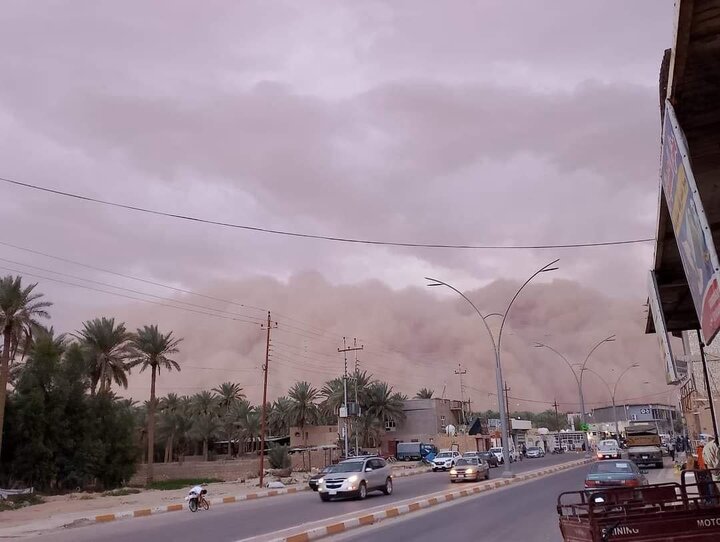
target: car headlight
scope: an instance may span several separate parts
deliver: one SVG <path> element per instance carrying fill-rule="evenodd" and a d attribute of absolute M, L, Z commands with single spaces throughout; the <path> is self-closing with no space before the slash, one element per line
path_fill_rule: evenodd
<path fill-rule="evenodd" d="M 348 478 L 348 482 L 353 483 L 357 481 L 358 480 L 358 476 L 356 475 L 353 475 Z"/>
<path fill-rule="evenodd" d="M 470 468 L 466 470 L 466 474 L 471 474 L 475 471 L 471 468 Z"/>
<path fill-rule="evenodd" d="M 457 471 L 455 469 L 451 469 L 450 472 L 450 474 L 457 474 Z"/>
<path fill-rule="evenodd" d="M 320 484 L 324 483 L 324 478 L 319 478 L 321 479 L 318 479 L 317 483 Z"/>

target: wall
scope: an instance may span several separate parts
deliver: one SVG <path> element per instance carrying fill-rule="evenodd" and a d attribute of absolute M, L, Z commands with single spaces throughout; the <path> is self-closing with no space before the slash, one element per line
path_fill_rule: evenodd
<path fill-rule="evenodd" d="M 311 447 L 320 446 L 336 445 L 338 440 L 338 429 L 337 425 L 326 425 L 324 426 L 306 426 L 304 430 L 307 440 L 307 446 Z M 290 447 L 303 447 L 306 445 L 299 427 L 290 427 Z"/>
<path fill-rule="evenodd" d="M 257 477 L 259 472 L 259 457 L 253 457 L 234 460 L 222 460 L 205 462 L 194 461 L 179 463 L 154 463 L 154 477 L 156 481 L 185 478 L 213 478 L 225 481 L 232 481 Z M 144 485 L 146 478 L 146 464 L 138 465 L 136 474 L 130 480 L 130 485 Z"/>

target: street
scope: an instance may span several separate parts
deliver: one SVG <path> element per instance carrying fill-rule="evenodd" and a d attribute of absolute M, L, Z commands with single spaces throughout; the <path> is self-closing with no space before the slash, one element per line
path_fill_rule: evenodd
<path fill-rule="evenodd" d="M 582 488 L 588 467 L 581 467 L 545 478 L 493 492 L 467 500 L 440 506 L 407 516 L 403 519 L 382 523 L 332 539 L 354 542 L 370 540 L 411 540 L 415 542 L 464 542 L 471 540 L 481 540 L 485 542 L 562 542 L 555 508 L 558 493 Z"/>
<path fill-rule="evenodd" d="M 194 514 L 184 511 L 128 520 L 123 520 L 108 524 L 74 528 L 61 532 L 53 532 L 32 539 L 41 541 L 66 542 L 94 541 L 101 538 L 105 542 L 121 542 L 139 540 L 152 540 L 156 542 L 173 542 L 179 540 L 192 540 L 211 539 L 218 542 L 228 542 L 274 532 L 308 523 L 388 504 L 457 487 L 449 482 L 448 474 L 441 472 L 431 473 L 396 479 L 394 494 L 388 497 L 373 493 L 363 502 L 353 500 L 322 503 L 317 494 L 310 492 L 255 501 L 221 505 Z M 512 465 L 515 472 L 523 472 L 578 459 L 578 454 L 549 455 L 541 459 L 527 460 Z M 491 478 L 499 478 L 503 468 L 491 469 Z M 571 485 L 557 487 L 577 487 Z"/>

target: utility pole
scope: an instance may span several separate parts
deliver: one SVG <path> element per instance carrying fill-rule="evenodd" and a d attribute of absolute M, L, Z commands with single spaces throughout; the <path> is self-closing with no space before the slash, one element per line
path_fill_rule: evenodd
<path fill-rule="evenodd" d="M 344 375 L 343 380 L 344 402 L 345 415 L 344 428 L 344 452 L 346 459 L 348 456 L 349 445 L 348 424 L 347 420 L 348 416 L 348 411 L 347 380 L 348 376 L 347 371 L 347 352 L 362 350 L 364 346 L 356 347 L 358 346 L 348 347 L 346 341 L 346 337 L 343 337 L 343 348 L 338 348 L 338 352 L 344 354 Z"/>
<path fill-rule="evenodd" d="M 265 363 L 263 366 L 264 379 L 263 377 L 263 396 L 261 420 L 260 451 L 260 463 L 259 486 L 263 488 L 264 476 L 264 464 L 265 446 L 266 424 L 266 414 L 268 371 L 269 365 L 270 343 L 270 331 L 272 327 L 277 328 L 277 324 L 272 324 L 270 311 L 268 311 L 267 324 L 262 324 L 261 327 L 266 329 L 266 352 Z"/>
<path fill-rule="evenodd" d="M 355 337 L 353 340 L 353 347 L 356 348 L 355 353 L 355 365 L 354 369 L 355 381 L 355 400 L 356 408 L 358 409 L 357 413 L 359 416 L 358 388 L 359 366 L 359 362 L 357 352 L 357 340 Z M 358 456 L 359 454 L 359 440 L 358 421 L 356 416 L 355 427 L 355 455 Z"/>
<path fill-rule="evenodd" d="M 461 406 L 461 423 L 466 424 L 465 409 L 464 394 L 463 375 L 467 374 L 467 369 L 462 369 L 462 365 L 458 362 L 458 369 L 454 371 L 454 374 L 459 375 L 460 379 Z"/>
<path fill-rule="evenodd" d="M 506 407 L 507 419 L 508 435 L 507 433 L 508 442 L 514 442 L 512 439 L 512 427 L 510 411 L 509 406 L 509 393 L 510 389 L 506 379 L 504 389 Z"/>
<path fill-rule="evenodd" d="M 700 350 L 703 373 L 710 411 L 713 428 L 713 433 L 717 443 L 718 438 L 718 429 L 711 388 L 704 347 L 705 347 L 698 329 L 697 334 Z"/>

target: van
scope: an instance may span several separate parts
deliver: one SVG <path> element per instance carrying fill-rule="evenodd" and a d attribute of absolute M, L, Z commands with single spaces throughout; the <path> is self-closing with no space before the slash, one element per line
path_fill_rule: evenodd
<path fill-rule="evenodd" d="M 599 442 L 597 446 L 597 458 L 601 460 L 604 459 L 621 459 L 621 452 L 618 444 L 616 440 L 612 439 L 607 439 Z"/>

